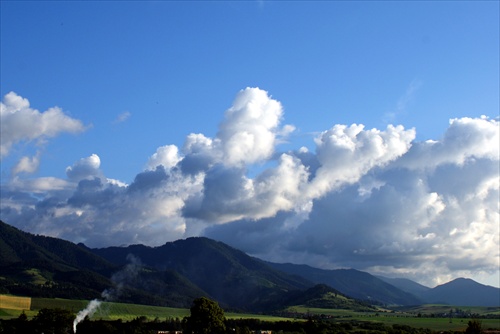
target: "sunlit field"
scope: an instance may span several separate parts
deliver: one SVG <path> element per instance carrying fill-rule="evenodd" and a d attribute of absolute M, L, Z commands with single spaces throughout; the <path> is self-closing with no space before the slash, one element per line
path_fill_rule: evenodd
<path fill-rule="evenodd" d="M 0 295 L 0 309 L 10 309 L 17 310 L 30 309 L 31 307 L 31 298 L 27 297 L 22 297 L 7 295 Z"/>
<path fill-rule="evenodd" d="M 320 316 L 329 318 L 333 321 L 362 321 L 382 323 L 386 325 L 392 325 L 396 324 L 410 326 L 416 328 L 428 328 L 432 330 L 453 331 L 464 331 L 470 318 L 431 317 L 432 313 L 436 314 L 448 311 L 453 307 L 446 305 L 423 305 L 418 307 L 408 308 L 404 311 L 359 312 L 339 309 L 331 309 L 311 308 L 300 306 L 291 307 L 287 309 L 291 317 L 279 317 L 267 315 L 261 315 L 229 312 L 224 315 L 229 319 L 247 319 L 251 318 L 263 321 L 297 320 L 302 321 L 309 316 Z M 114 320 L 121 319 L 127 322 L 143 315 L 150 321 L 157 319 L 163 321 L 170 319 L 181 319 L 191 313 L 188 309 L 153 306 L 121 303 L 103 302 L 90 319 L 97 320 Z M 24 312 L 30 318 L 36 315 L 41 308 L 55 308 L 66 309 L 76 313 L 86 307 L 89 301 L 45 298 L 32 298 L 31 309 Z M 463 307 L 473 313 L 480 315 L 498 315 L 500 311 L 499 307 Z M 9 319 L 18 317 L 23 311 L 4 308 L 0 308 L 0 319 Z M 480 319 L 483 329 L 500 329 L 500 319 Z"/>

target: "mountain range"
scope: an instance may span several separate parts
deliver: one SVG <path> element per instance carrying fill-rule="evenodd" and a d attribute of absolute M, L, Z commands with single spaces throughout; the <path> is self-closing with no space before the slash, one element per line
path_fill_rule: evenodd
<path fill-rule="evenodd" d="M 326 270 L 303 265 L 269 263 L 251 256 L 226 244 L 203 237 L 196 237 L 170 242 L 158 247 L 139 245 L 93 249 L 61 239 L 31 234 L 17 229 L 0 221 L 0 293 L 34 296 L 88 299 L 99 298 L 107 300 L 176 307 L 189 307 L 193 299 L 202 296 L 216 300 L 226 309 L 264 312 L 278 310 L 295 305 L 307 305 L 311 307 L 366 309 L 370 304 L 389 305 L 415 305 L 430 302 L 437 302 L 460 306 L 500 306 L 500 289 L 483 285 L 468 279 L 458 279 L 432 289 L 409 280 L 377 277 L 365 272 L 352 269 Z"/>

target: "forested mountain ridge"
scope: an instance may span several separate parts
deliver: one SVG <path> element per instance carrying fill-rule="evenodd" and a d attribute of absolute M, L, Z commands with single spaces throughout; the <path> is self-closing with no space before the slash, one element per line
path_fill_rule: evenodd
<path fill-rule="evenodd" d="M 96 255 L 88 249 L 84 247 L 80 247 L 71 242 L 56 238 L 26 233 L 0 221 L 0 250 L 2 254 L 0 258 L 0 265 L 7 265 L 22 262 L 48 262 L 57 267 L 68 269 L 74 268 L 85 269 L 108 275 L 117 269 L 116 265 Z"/>
<path fill-rule="evenodd" d="M 112 247 L 92 250 L 96 254 L 116 264 L 124 264 L 126 255 L 131 254 L 140 258 L 144 265 L 160 270 L 170 269 L 175 271 L 187 278 L 222 304 L 241 309 L 267 308 L 275 304 L 277 300 L 284 300 L 289 292 L 303 290 L 310 287 L 314 284 L 301 277 L 290 275 L 275 269 L 259 259 L 251 257 L 244 253 L 223 243 L 202 237 L 193 237 L 168 243 L 157 247 L 149 247 L 141 245 L 134 245 L 126 247 Z"/>
<path fill-rule="evenodd" d="M 123 270 L 123 266 L 116 265 L 95 254 L 83 245 L 78 245 L 61 239 L 30 234 L 17 229 L 5 223 L 0 220 L 0 278 L 0 293 L 9 293 L 19 295 L 42 297 L 57 297 L 73 299 L 87 299 L 102 298 L 102 293 L 107 290 L 115 290 L 114 295 L 110 296 L 113 300 L 145 304 L 184 307 L 188 307 L 193 299 L 206 294 L 185 278 L 173 271 L 153 271 L 142 268 L 132 277 L 120 277 L 115 275 Z M 127 279 L 127 285 L 118 292 L 116 286 L 121 283 L 118 279 Z M 156 292 L 149 292 L 144 288 L 145 284 Z"/>
<path fill-rule="evenodd" d="M 334 308 L 350 308 L 361 309 L 369 304 L 400 305 L 414 305 L 426 302 L 439 302 L 460 306 L 499 306 L 499 289 L 485 286 L 474 281 L 461 279 L 432 289 L 421 286 L 425 294 L 414 295 L 404 291 L 367 273 L 351 269 L 333 270 L 324 270 L 302 265 L 268 263 L 220 242 L 202 237 L 197 237 L 174 241 L 157 247 L 137 245 L 91 249 L 82 244 L 75 244 L 61 239 L 30 234 L 19 230 L 0 221 L 0 293 L 9 293 L 19 295 L 87 299 L 102 298 L 102 291 L 115 290 L 113 301 L 177 307 L 189 307 L 193 299 L 203 296 L 216 300 L 227 309 L 257 311 L 262 312 L 282 309 L 300 303 L 309 307 L 320 306 Z M 417 283 L 410 281 L 405 285 L 416 287 Z M 348 297 L 364 301 L 359 303 Z"/>
<path fill-rule="evenodd" d="M 86 249 L 79 247 L 72 243 L 61 239 L 35 235 L 21 231 L 0 221 L 0 265 L 2 280 L 0 280 L 0 291 L 4 293 L 23 294 L 35 296 L 78 298 L 94 297 L 99 295 L 102 290 L 111 285 L 108 275 L 117 270 L 116 266 Z"/>
<path fill-rule="evenodd" d="M 113 299 L 119 301 L 177 307 L 189 307 L 194 298 L 205 296 L 218 300 L 225 308 L 258 310 L 279 307 L 281 302 L 288 298 L 288 293 L 302 291 L 314 284 L 304 279 L 283 273 L 272 268 L 263 262 L 229 246 L 206 238 L 191 238 L 155 247 L 137 245 L 94 250 L 82 245 L 55 238 L 35 235 L 24 232 L 0 221 L 0 279 L 0 293 L 8 293 L 32 296 L 77 298 L 85 299 L 102 298 L 101 293 L 106 290 L 114 290 Z M 109 259 L 102 255 L 109 255 Z"/>

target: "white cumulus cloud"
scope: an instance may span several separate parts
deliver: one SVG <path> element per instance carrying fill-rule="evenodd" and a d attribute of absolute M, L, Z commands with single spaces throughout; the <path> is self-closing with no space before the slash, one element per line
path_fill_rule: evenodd
<path fill-rule="evenodd" d="M 12 174 L 15 175 L 22 172 L 27 173 L 33 173 L 38 169 L 40 162 L 40 151 L 38 151 L 36 155 L 31 157 L 27 156 L 22 157 L 14 167 L 13 166 Z"/>
<path fill-rule="evenodd" d="M 62 110 L 57 107 L 53 107 L 43 112 L 30 108 L 30 104 L 28 100 L 18 95 L 14 91 L 5 95 L 0 105 L 0 122 L 1 126 L 0 137 L 0 157 L 6 156 L 9 152 L 13 145 L 23 141 L 29 142 L 35 140 L 43 140 L 47 138 L 54 137 L 64 132 L 73 133 L 77 133 L 82 132 L 85 128 L 81 121 L 72 118 L 64 114 Z"/>
<path fill-rule="evenodd" d="M 156 167 L 161 165 L 167 168 L 170 168 L 174 166 L 178 163 L 180 159 L 178 155 L 178 148 L 174 145 L 167 145 L 158 148 L 156 152 L 149 158 L 148 165 L 149 169 L 155 169 Z"/>
<path fill-rule="evenodd" d="M 453 118 L 441 138 L 425 142 L 416 141 L 416 130 L 390 124 L 384 129 L 366 129 L 362 124 L 334 125 L 318 133 L 315 151 L 302 148 L 287 152 L 278 151 L 284 136 L 294 130 L 292 126 L 282 125 L 283 111 L 280 103 L 258 88 L 247 88 L 238 93 L 232 105 L 226 112 L 215 137 L 211 138 L 203 134 L 188 134 L 181 149 L 167 144 L 156 149 L 130 185 L 106 177 L 100 168 L 101 160 L 96 154 L 80 159 L 66 169 L 67 179 L 43 178 L 24 180 L 18 177 L 3 185 L 0 218 L 6 222 L 35 233 L 53 235 L 94 247 L 139 243 L 159 245 L 171 240 L 194 235 L 205 235 L 228 243 L 250 253 L 270 260 L 303 263 L 329 268 L 351 267 L 376 273 L 403 276 L 431 285 L 457 276 L 486 275 L 497 272 L 500 261 L 499 177 L 499 122 L 486 118 Z M 29 108 L 27 101 L 11 94 L 1 113 Z M 27 160 L 18 170 L 29 170 L 34 161 Z M 251 168 L 258 165 L 258 173 Z"/>
<path fill-rule="evenodd" d="M 231 108 L 226 111 L 224 120 L 221 124 L 217 136 L 221 143 L 225 163 L 234 165 L 252 163 L 258 162 L 269 158 L 273 153 L 279 131 L 278 126 L 283 113 L 283 108 L 279 102 L 270 98 L 266 92 L 257 88 L 248 88 L 239 92 L 235 99 Z M 290 127 L 286 127 L 285 131 L 290 131 Z"/>
<path fill-rule="evenodd" d="M 78 181 L 84 179 L 97 177 L 101 177 L 102 174 L 99 168 L 101 163 L 99 156 L 96 154 L 92 154 L 90 157 L 83 158 L 78 161 L 72 166 L 68 166 L 66 169 L 66 173 L 69 179 L 73 181 Z"/>

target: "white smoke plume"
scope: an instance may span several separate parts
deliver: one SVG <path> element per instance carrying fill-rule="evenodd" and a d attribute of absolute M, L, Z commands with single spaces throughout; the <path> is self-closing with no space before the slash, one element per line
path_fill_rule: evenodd
<path fill-rule="evenodd" d="M 87 317 L 91 317 L 96 311 L 98 309 L 102 302 L 96 299 L 90 301 L 86 308 L 78 312 L 75 319 L 73 323 L 73 332 L 76 333 L 77 329 L 77 325 Z"/>
<path fill-rule="evenodd" d="M 142 263 L 140 259 L 136 256 L 132 254 L 128 254 L 126 258 L 128 262 L 123 269 L 117 272 L 112 275 L 111 280 L 113 283 L 113 288 L 107 289 L 102 293 L 102 297 L 107 301 L 111 301 L 119 297 L 122 293 L 122 291 L 126 285 L 132 283 L 136 278 L 140 271 L 142 267 Z"/>
<path fill-rule="evenodd" d="M 105 290 L 101 293 L 102 300 L 96 299 L 90 301 L 86 308 L 78 312 L 73 323 L 73 332 L 76 333 L 77 325 L 87 317 L 92 317 L 101 305 L 102 302 L 111 301 L 119 297 L 125 285 L 132 280 L 136 278 L 142 266 L 140 259 L 132 254 L 128 254 L 126 258 L 128 262 L 123 269 L 112 275 L 111 280 L 113 283 L 113 287 Z"/>

